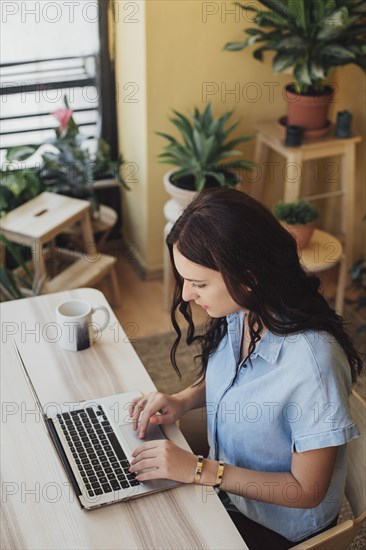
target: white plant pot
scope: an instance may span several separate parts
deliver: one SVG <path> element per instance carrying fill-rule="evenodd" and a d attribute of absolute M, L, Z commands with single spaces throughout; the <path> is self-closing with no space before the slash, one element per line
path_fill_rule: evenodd
<path fill-rule="evenodd" d="M 170 182 L 170 178 L 173 173 L 177 171 L 176 169 L 172 169 L 163 175 L 163 181 L 164 187 L 167 192 L 172 198 L 174 200 L 178 203 L 182 210 L 187 207 L 189 203 L 193 200 L 197 193 L 196 191 L 191 191 L 180 188 L 174 185 Z"/>

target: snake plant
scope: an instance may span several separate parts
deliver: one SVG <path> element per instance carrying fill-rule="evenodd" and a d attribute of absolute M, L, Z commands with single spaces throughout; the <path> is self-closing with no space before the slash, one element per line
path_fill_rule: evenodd
<path fill-rule="evenodd" d="M 365 41 L 366 25 L 366 0 L 257 0 L 258 7 L 252 2 L 235 3 L 249 16 L 251 11 L 256 14 L 250 19 L 258 26 L 243 30 L 249 36 L 243 42 L 231 42 L 225 45 L 225 50 L 238 51 L 250 46 L 259 46 L 252 52 L 255 59 L 262 60 L 264 51 L 271 50 L 275 52 L 272 63 L 273 72 L 278 73 L 292 67 L 295 81 L 296 92 L 302 94 L 312 94 L 322 92 L 333 68 L 348 64 L 355 64 L 366 70 L 366 45 Z"/>
<path fill-rule="evenodd" d="M 225 129 L 225 126 L 234 111 L 228 112 L 217 118 L 213 117 L 211 103 L 201 112 L 197 107 L 190 119 L 177 111 L 173 111 L 175 116 L 170 119 L 180 133 L 182 142 L 165 133 L 157 132 L 157 134 L 168 141 L 164 152 L 159 155 L 160 162 L 179 167 L 170 178 L 171 182 L 179 186 L 179 182 L 185 179 L 193 182 L 192 186 L 196 191 L 200 191 L 211 184 L 223 187 L 233 187 L 241 180 L 237 172 L 241 170 L 250 170 L 255 163 L 244 159 L 230 160 L 230 158 L 242 156 L 242 152 L 235 149 L 238 144 L 249 140 L 253 136 L 243 136 L 227 141 L 230 134 L 235 129 L 239 122 L 235 122 Z"/>

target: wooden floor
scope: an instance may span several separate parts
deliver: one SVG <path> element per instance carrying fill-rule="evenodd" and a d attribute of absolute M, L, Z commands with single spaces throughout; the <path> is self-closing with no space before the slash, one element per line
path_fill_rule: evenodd
<path fill-rule="evenodd" d="M 173 330 L 170 319 L 170 313 L 164 310 L 163 299 L 163 283 L 162 279 L 147 281 L 142 280 L 131 262 L 121 256 L 117 263 L 117 277 L 119 282 L 121 298 L 120 307 L 114 308 L 114 312 L 129 338 L 139 338 L 167 332 Z M 322 273 L 322 286 L 325 296 L 329 298 L 335 295 L 337 276 L 337 270 L 333 269 Z M 198 322 L 205 321 L 205 312 L 197 307 L 194 311 L 195 318 Z M 103 283 L 97 287 L 106 295 L 110 302 L 108 287 Z"/>

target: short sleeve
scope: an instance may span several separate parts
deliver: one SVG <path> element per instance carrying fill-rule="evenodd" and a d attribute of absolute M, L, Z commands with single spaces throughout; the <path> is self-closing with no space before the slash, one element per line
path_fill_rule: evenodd
<path fill-rule="evenodd" d="M 325 333 L 316 334 L 312 332 L 304 334 L 300 346 L 302 350 L 300 363 L 302 368 L 297 369 L 298 382 L 293 393 L 293 400 L 285 405 L 284 414 L 290 431 L 293 451 L 301 452 L 325 447 L 342 445 L 360 435 L 358 430 L 350 414 L 349 405 L 349 395 L 351 388 L 351 381 L 349 364 L 343 350 L 336 340 Z"/>

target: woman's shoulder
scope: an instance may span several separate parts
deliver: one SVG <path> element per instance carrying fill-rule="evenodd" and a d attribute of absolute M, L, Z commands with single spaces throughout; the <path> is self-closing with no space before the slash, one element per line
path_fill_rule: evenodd
<path fill-rule="evenodd" d="M 284 335 L 281 350 L 282 357 L 289 355 L 295 355 L 298 361 L 302 360 L 307 363 L 310 361 L 317 363 L 324 361 L 324 360 L 341 361 L 347 360 L 343 349 L 334 336 L 327 332 L 322 330 L 307 330 L 303 331 Z"/>
<path fill-rule="evenodd" d="M 342 347 L 334 336 L 325 331 L 309 330 L 284 336 L 283 344 L 281 348 L 281 353 L 279 359 L 287 363 L 296 360 L 297 368 L 297 375 L 301 372 L 304 379 L 308 377 L 315 377 L 324 384 L 327 380 L 342 379 L 347 386 L 351 385 L 350 369 L 347 357 Z"/>

